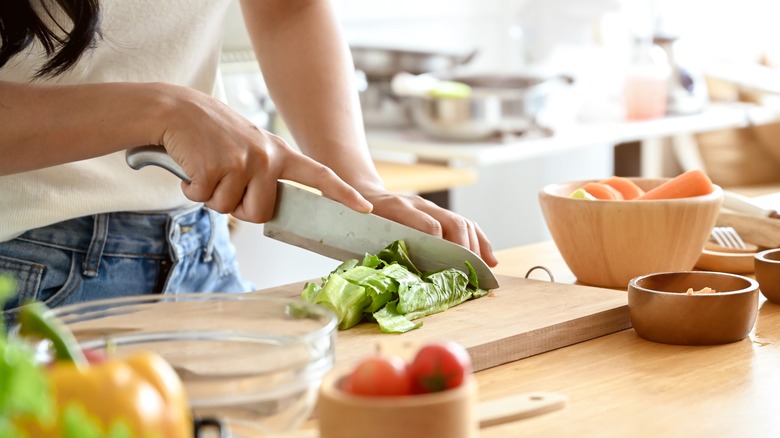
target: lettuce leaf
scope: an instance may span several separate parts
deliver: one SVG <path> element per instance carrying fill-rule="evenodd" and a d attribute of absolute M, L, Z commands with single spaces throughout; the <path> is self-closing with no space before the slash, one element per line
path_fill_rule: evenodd
<path fill-rule="evenodd" d="M 376 321 L 383 332 L 400 333 L 419 328 L 423 323 L 412 321 L 428 315 L 444 311 L 467 300 L 484 296 L 489 292 L 479 288 L 476 273 L 471 265 L 464 261 L 468 274 L 453 268 L 423 274 L 412 262 L 405 244 L 399 240 L 389 245 L 377 254 L 366 254 L 360 263 L 355 259 L 347 260 L 322 280 L 322 284 L 307 283 L 301 295 L 304 300 L 327 307 L 335 312 L 339 321 L 339 329 L 345 330 L 363 321 Z"/>

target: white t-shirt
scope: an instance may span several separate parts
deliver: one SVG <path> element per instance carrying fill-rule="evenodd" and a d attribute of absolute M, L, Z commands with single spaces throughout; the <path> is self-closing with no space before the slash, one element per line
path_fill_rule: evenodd
<path fill-rule="evenodd" d="M 231 0 L 103 0 L 101 4 L 101 29 L 103 37 L 95 50 L 86 52 L 74 68 L 59 76 L 36 80 L 40 82 L 66 84 L 116 82 L 164 82 L 188 86 L 210 94 L 215 91 L 224 17 Z M 136 171 L 126 165 L 123 151 L 96 158 L 12 175 L 0 176 L 0 241 L 10 240 L 28 230 L 73 218 L 99 213 L 119 211 L 162 211 L 184 207 L 192 204 L 181 192 L 179 179 L 156 166 Z M 42 64 L 44 53 L 40 45 L 36 43 L 0 69 L 0 81 L 31 82 L 35 72 Z"/>

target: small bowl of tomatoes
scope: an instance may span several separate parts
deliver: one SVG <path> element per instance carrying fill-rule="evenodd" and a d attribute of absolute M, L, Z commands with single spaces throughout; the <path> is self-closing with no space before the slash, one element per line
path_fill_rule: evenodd
<path fill-rule="evenodd" d="M 423 435 L 432 438 L 472 438 L 478 436 L 479 425 L 475 411 L 477 400 L 477 383 L 473 377 L 470 357 L 466 349 L 456 343 L 447 341 L 425 344 L 409 360 L 396 355 L 375 355 L 364 358 L 352 367 L 335 371 L 326 376 L 321 385 L 317 409 L 321 438 L 347 438 L 371 436 L 379 438 Z"/>

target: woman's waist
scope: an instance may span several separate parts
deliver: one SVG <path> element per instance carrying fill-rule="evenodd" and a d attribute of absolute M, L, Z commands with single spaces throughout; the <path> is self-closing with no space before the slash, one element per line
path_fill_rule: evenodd
<path fill-rule="evenodd" d="M 17 239 L 42 245 L 77 251 L 86 251 L 97 239 L 103 246 L 103 255 L 130 256 L 168 255 L 168 242 L 173 241 L 188 247 L 199 246 L 204 237 L 211 233 L 211 223 L 208 210 L 199 205 L 190 208 L 163 212 L 113 212 L 80 217 L 29 230 L 20 235 Z"/>

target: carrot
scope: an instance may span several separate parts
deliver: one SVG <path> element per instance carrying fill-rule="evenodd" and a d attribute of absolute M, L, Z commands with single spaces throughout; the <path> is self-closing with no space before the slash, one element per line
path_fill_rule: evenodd
<path fill-rule="evenodd" d="M 599 182 L 610 186 L 620 192 L 625 200 L 632 200 L 644 194 L 644 190 L 642 189 L 629 179 L 617 176 L 613 176 Z"/>
<path fill-rule="evenodd" d="M 612 187 L 608 185 L 597 182 L 589 182 L 581 186 L 584 190 L 595 198 L 599 200 L 623 200 L 623 196 L 619 191 Z"/>
<path fill-rule="evenodd" d="M 638 200 L 651 200 L 681 198 L 699 196 L 711 193 L 713 190 L 713 184 L 707 175 L 700 170 L 692 170 L 681 174 L 666 182 L 648 191 L 643 195 L 635 199 Z"/>

